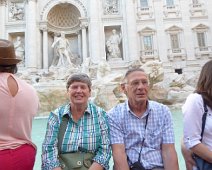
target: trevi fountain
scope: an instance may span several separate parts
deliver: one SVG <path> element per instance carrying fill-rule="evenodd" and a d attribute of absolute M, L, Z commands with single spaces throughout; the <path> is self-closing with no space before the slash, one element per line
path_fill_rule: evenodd
<path fill-rule="evenodd" d="M 38 116 L 46 116 L 52 110 L 63 103 L 67 101 L 65 85 L 66 80 L 70 74 L 78 72 L 83 72 L 88 74 L 91 78 L 93 83 L 91 100 L 97 104 L 108 110 L 116 104 L 125 100 L 125 96 L 120 89 L 120 84 L 124 74 L 128 68 L 135 67 L 139 67 L 144 68 L 148 75 L 150 80 L 150 89 L 149 98 L 163 103 L 173 107 L 179 107 L 185 100 L 188 95 L 194 91 L 195 85 L 198 78 L 200 69 L 204 63 L 212 58 L 212 9 L 212 1 L 200 0 L 202 1 L 194 0 L 185 1 L 175 0 L 172 1 L 158 0 L 45 0 L 0 0 L 0 38 L 8 39 L 14 42 L 16 53 L 22 60 L 18 67 L 19 67 L 18 75 L 27 81 L 35 87 L 38 93 L 41 104 L 40 110 Z"/>

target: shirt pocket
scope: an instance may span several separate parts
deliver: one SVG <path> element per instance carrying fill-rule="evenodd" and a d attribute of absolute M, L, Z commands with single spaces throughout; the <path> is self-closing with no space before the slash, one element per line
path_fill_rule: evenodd
<path fill-rule="evenodd" d="M 94 146 L 99 144 L 101 140 L 101 133 L 97 131 L 86 131 L 84 134 L 84 139 L 83 140 L 84 142 L 82 143 L 90 145 L 92 145 L 90 144 L 94 145 Z"/>
<path fill-rule="evenodd" d="M 161 147 L 162 139 L 162 129 L 158 128 L 153 128 L 155 129 L 150 128 L 152 129 L 148 129 L 146 132 L 146 134 L 145 145 L 146 145 L 151 148 L 158 149 L 162 148 Z"/>

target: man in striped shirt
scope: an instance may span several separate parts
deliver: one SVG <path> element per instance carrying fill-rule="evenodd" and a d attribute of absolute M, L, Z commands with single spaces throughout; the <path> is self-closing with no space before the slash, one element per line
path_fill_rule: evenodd
<path fill-rule="evenodd" d="M 77 73 L 72 75 L 68 80 L 66 86 L 70 102 L 58 108 L 54 111 L 50 113 L 47 126 L 46 135 L 42 147 L 42 170 L 62 170 L 61 163 L 58 158 L 60 153 L 75 153 L 80 152 L 93 153 L 92 165 L 90 166 L 89 170 L 109 170 L 109 162 L 111 155 L 108 126 L 106 115 L 105 111 L 101 108 L 89 102 L 88 100 L 91 94 L 91 81 L 89 77 L 85 74 L 81 73 Z M 58 149 L 58 135 L 60 126 L 62 121 L 62 116 L 68 115 L 69 118 L 62 142 L 61 149 Z"/>

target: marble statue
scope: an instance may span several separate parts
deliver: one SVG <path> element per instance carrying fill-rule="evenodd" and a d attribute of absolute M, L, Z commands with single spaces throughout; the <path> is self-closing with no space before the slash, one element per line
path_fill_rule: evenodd
<path fill-rule="evenodd" d="M 24 9 L 20 7 L 18 7 L 16 3 L 12 3 L 10 7 L 10 18 L 14 20 L 23 20 L 24 16 Z"/>
<path fill-rule="evenodd" d="M 100 61 L 97 67 L 97 80 L 102 79 L 108 75 L 109 75 L 111 70 L 110 66 L 105 59 L 102 59 L 102 61 Z"/>
<path fill-rule="evenodd" d="M 121 52 L 119 46 L 120 42 L 121 44 L 121 39 L 122 39 L 121 35 L 122 34 L 118 35 L 116 29 L 114 29 L 112 30 L 112 34 L 109 38 L 106 43 L 107 51 L 108 51 L 107 56 L 108 59 L 117 58 L 121 58 Z"/>
<path fill-rule="evenodd" d="M 155 61 L 149 61 L 145 63 L 145 64 L 140 67 L 143 68 L 148 75 L 149 76 L 150 86 L 150 87 L 154 86 L 152 85 L 155 84 L 159 82 L 163 81 L 164 77 L 164 72 L 162 64 L 163 63 L 157 60 L 153 60 Z"/>
<path fill-rule="evenodd" d="M 18 57 L 22 59 L 22 62 L 19 64 L 23 64 L 25 59 L 24 54 L 25 49 L 24 51 L 24 45 L 21 37 L 19 36 L 17 36 L 16 41 L 14 43 L 15 52 Z"/>
<path fill-rule="evenodd" d="M 52 45 L 52 48 L 55 48 L 56 53 L 56 57 L 60 57 L 58 59 L 58 61 L 56 65 L 57 67 L 61 67 L 62 65 L 62 67 L 67 66 L 67 61 L 69 66 L 73 66 L 74 67 L 73 63 L 71 61 L 71 57 L 73 57 L 73 56 L 70 50 L 70 44 L 68 40 L 65 36 L 65 33 L 63 32 L 61 32 L 61 36 L 57 38 L 56 37 Z M 52 59 L 55 60 L 57 59 Z"/>
<path fill-rule="evenodd" d="M 89 72 L 90 67 L 89 69 L 90 65 L 90 57 L 86 57 L 83 62 L 81 68 L 81 72 L 84 73 L 85 73 L 90 76 L 90 70 Z"/>

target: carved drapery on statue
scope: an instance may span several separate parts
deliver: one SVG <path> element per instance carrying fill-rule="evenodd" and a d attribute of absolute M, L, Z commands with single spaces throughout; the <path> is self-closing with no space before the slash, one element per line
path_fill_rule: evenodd
<path fill-rule="evenodd" d="M 24 66 L 25 64 L 25 55 L 24 57 L 25 49 L 23 39 L 22 37 L 18 36 L 17 35 L 15 42 L 14 40 L 14 45 L 16 56 L 20 58 L 22 60 L 19 64 L 19 65 Z"/>
<path fill-rule="evenodd" d="M 105 29 L 105 42 L 106 56 L 107 60 L 123 60 L 122 46 L 122 42 L 121 27 L 119 26 L 106 26 Z"/>

